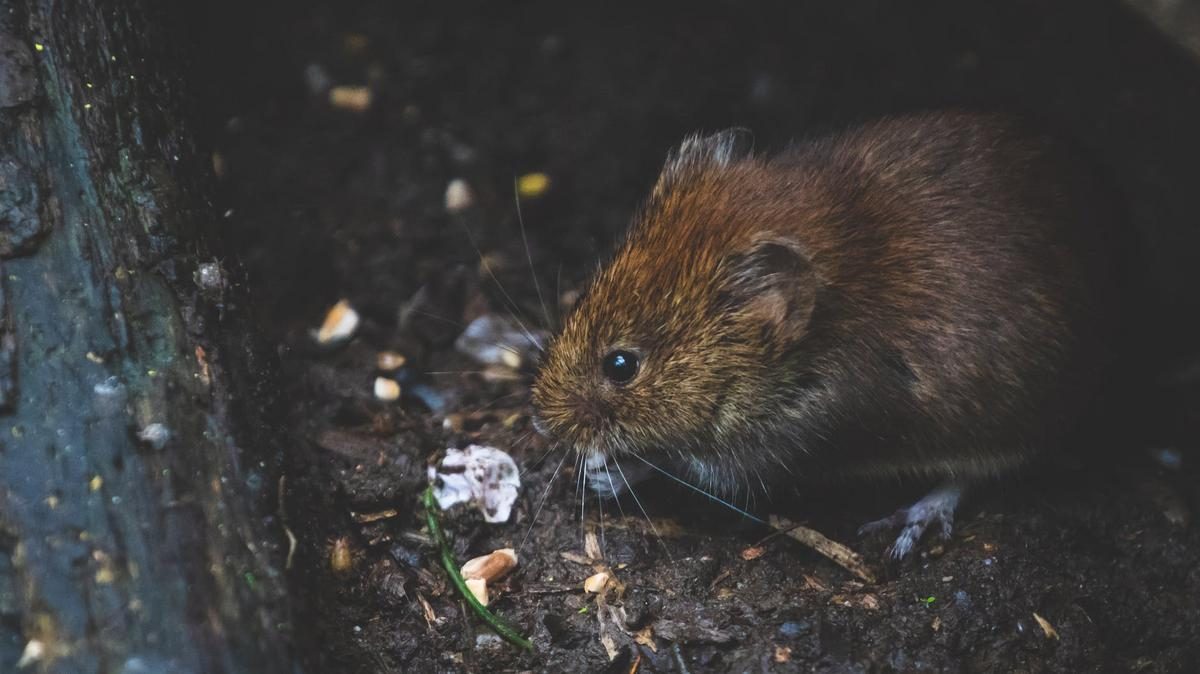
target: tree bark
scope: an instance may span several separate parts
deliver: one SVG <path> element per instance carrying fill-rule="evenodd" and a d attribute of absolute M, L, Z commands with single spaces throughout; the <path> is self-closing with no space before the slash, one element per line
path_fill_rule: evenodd
<path fill-rule="evenodd" d="M 209 160 L 192 145 L 189 102 L 180 80 L 188 27 L 171 15 L 172 2 L 83 0 L 0 0 L 0 671 L 93 672 L 291 672 L 282 563 L 287 543 L 282 523 L 274 518 L 280 455 L 270 424 L 270 365 L 214 251 L 216 216 L 204 199 L 210 180 Z"/>

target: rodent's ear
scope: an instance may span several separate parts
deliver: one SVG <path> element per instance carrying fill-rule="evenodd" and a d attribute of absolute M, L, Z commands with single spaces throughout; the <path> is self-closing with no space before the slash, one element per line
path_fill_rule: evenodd
<path fill-rule="evenodd" d="M 770 239 L 756 242 L 748 250 L 733 254 L 727 261 L 728 276 L 726 296 L 736 310 L 760 317 L 765 323 L 775 328 L 781 336 L 799 338 L 805 333 L 816 302 L 818 282 L 809 258 L 798 245 L 786 240 Z"/>
<path fill-rule="evenodd" d="M 742 128 L 732 128 L 709 135 L 694 134 L 685 138 L 679 146 L 669 154 L 656 189 L 695 172 L 710 168 L 722 168 L 753 156 L 753 135 L 749 130 Z"/>

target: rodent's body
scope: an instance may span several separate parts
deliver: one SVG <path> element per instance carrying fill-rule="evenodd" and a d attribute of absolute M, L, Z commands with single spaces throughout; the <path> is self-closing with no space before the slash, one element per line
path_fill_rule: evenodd
<path fill-rule="evenodd" d="M 1086 166 L 1056 142 L 998 116 L 940 113 L 889 119 L 797 145 L 769 159 L 738 152 L 736 133 L 689 139 L 671 159 L 615 257 L 602 268 L 550 349 L 534 389 L 540 424 L 547 434 L 582 451 L 620 460 L 629 453 L 674 464 L 709 489 L 732 491 L 785 478 L 906 475 L 968 479 L 1000 473 L 1061 442 L 1077 422 L 1103 367 L 1108 327 L 1102 313 L 1108 291 L 1114 209 Z M 605 359 L 617 351 L 636 374 L 622 382 L 630 368 L 614 369 Z"/>

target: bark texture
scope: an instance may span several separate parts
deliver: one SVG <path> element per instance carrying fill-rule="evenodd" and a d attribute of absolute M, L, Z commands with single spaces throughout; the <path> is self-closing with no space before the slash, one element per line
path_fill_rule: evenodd
<path fill-rule="evenodd" d="M 162 673 L 290 671 L 282 563 L 287 538 L 274 517 L 279 459 L 269 418 L 270 368 L 214 249 L 219 221 L 204 199 L 211 173 L 208 158 L 194 148 L 183 81 L 187 27 L 170 15 L 174 3 L 28 0 L 3 0 L 0 4 L 0 526 L 0 671 Z"/>

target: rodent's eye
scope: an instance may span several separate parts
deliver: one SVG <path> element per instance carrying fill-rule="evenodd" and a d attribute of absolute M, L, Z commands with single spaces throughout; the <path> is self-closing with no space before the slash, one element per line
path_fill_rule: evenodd
<path fill-rule="evenodd" d="M 602 364 L 604 375 L 615 384 L 622 385 L 632 380 L 639 370 L 639 359 L 637 355 L 631 352 L 623 350 L 617 350 L 605 355 Z"/>

